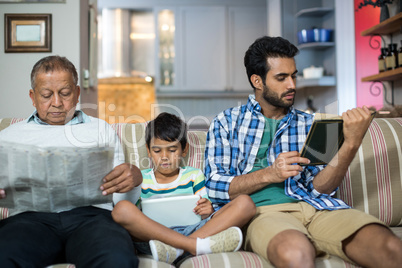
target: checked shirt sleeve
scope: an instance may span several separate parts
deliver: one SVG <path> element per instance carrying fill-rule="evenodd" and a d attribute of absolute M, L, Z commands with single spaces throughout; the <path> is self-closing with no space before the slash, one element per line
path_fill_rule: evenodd
<path fill-rule="evenodd" d="M 215 119 L 208 132 L 207 136 L 205 154 L 205 166 L 206 186 L 209 197 L 215 209 L 218 209 L 230 201 L 229 194 L 228 192 L 230 183 L 236 174 L 235 169 L 231 168 L 231 155 L 232 149 L 231 144 L 229 141 L 229 131 L 216 119 Z"/>

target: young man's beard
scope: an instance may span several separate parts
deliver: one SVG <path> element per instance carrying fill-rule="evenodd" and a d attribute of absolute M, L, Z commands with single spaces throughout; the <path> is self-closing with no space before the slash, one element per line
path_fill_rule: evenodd
<path fill-rule="evenodd" d="M 289 90 L 284 93 L 279 97 L 278 96 L 276 93 L 271 90 L 264 84 L 263 87 L 263 98 L 270 104 L 276 107 L 284 108 L 288 108 L 292 106 L 294 103 L 294 97 L 292 101 L 288 102 L 287 102 L 281 99 L 290 93 L 296 93 L 296 90 L 294 89 Z"/>

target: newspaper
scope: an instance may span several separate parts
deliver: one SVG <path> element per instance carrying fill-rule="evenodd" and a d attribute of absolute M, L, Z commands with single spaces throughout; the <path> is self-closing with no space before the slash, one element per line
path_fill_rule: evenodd
<path fill-rule="evenodd" d="M 23 211 L 59 212 L 82 206 L 101 204 L 112 202 L 112 195 L 103 196 L 100 189 L 103 177 L 113 169 L 114 149 L 109 147 L 77 148 L 62 147 L 64 148 L 52 147 L 42 148 L 35 146 L 8 143 L 0 145 L 0 188 L 5 190 L 7 197 L 0 200 L 0 206 Z"/>

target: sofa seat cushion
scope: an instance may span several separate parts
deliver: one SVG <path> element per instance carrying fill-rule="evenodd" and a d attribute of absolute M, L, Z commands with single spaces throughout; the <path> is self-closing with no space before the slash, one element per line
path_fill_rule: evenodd
<path fill-rule="evenodd" d="M 240 268 L 244 267 L 251 268 L 269 268 L 273 267 L 270 263 L 256 254 L 251 252 L 241 251 L 237 251 L 239 252 L 220 253 L 203 255 L 191 257 L 186 259 L 177 265 L 181 268 L 194 268 L 199 267 L 208 268 L 221 267 Z"/>
<path fill-rule="evenodd" d="M 144 255 L 139 255 L 139 268 L 146 268 L 150 267 L 155 268 L 173 268 L 176 266 L 173 266 L 167 263 L 161 262 L 156 261 L 152 259 L 152 256 Z M 76 266 L 72 264 L 56 264 L 46 267 L 47 268 L 76 268 Z"/>
<path fill-rule="evenodd" d="M 184 268 L 214 268 L 216 267 L 223 268 L 275 268 L 271 263 L 260 257 L 255 253 L 243 251 L 238 251 L 240 252 L 223 253 L 203 255 L 191 257 L 186 259 L 177 265 L 177 267 Z M 344 261 L 341 258 L 333 256 L 317 257 L 315 261 L 315 266 L 318 268 L 356 268 L 360 267 Z"/>

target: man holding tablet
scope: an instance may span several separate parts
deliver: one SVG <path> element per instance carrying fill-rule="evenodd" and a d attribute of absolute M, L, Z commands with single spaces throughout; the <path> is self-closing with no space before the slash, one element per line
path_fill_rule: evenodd
<path fill-rule="evenodd" d="M 214 119 L 209 130 L 206 143 L 205 164 L 206 185 L 209 196 L 215 207 L 220 208 L 240 195 L 250 195 L 257 207 L 257 212 L 247 229 L 245 249 L 253 251 L 268 260 L 276 267 L 314 267 L 315 256 L 329 253 L 365 267 L 398 267 L 402 262 L 402 242 L 381 221 L 370 215 L 351 208 L 343 201 L 334 197 L 335 191 L 342 181 L 350 164 L 356 153 L 369 126 L 371 119 L 370 112 L 367 107 L 351 109 L 342 114 L 344 141 L 335 157 L 326 165 L 299 165 L 309 164 L 309 160 L 298 155 L 313 121 L 313 116 L 297 110 L 293 107 L 296 91 L 296 78 L 297 70 L 294 58 L 299 50 L 288 41 L 280 37 L 270 37 L 266 36 L 256 40 L 246 52 L 244 61 L 249 81 L 254 90 L 254 94 L 250 95 L 246 105 L 225 110 Z"/>

